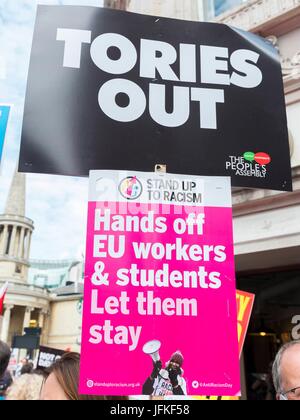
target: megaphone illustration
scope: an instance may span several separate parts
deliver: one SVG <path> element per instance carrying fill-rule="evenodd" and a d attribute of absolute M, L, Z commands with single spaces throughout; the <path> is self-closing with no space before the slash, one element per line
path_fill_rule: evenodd
<path fill-rule="evenodd" d="M 157 340 L 153 340 L 153 341 L 148 342 L 144 345 L 143 350 L 143 352 L 151 357 L 154 363 L 160 361 L 160 356 L 159 351 L 161 347 L 161 342 Z"/>

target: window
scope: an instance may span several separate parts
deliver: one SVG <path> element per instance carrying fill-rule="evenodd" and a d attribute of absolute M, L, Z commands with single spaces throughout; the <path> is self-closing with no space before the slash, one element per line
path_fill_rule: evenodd
<path fill-rule="evenodd" d="M 34 275 L 33 284 L 36 286 L 46 288 L 48 283 L 48 277 L 47 275 L 37 274 L 38 275 Z"/>
<path fill-rule="evenodd" d="M 229 10 L 234 7 L 238 6 L 243 3 L 245 3 L 246 0 L 214 0 L 214 6 L 215 16 L 217 16 Z"/>
<path fill-rule="evenodd" d="M 21 274 L 22 272 L 22 265 L 20 264 L 16 264 L 15 271 L 16 274 Z"/>
<path fill-rule="evenodd" d="M 244 3 L 249 0 L 202 0 L 202 8 L 204 9 L 204 13 L 207 19 L 208 20 L 212 19 L 217 16 L 228 11 L 229 10 Z"/>

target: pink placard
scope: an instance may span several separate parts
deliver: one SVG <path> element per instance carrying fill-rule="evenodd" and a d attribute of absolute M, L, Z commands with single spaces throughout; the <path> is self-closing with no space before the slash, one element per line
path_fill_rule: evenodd
<path fill-rule="evenodd" d="M 154 395 L 158 396 L 179 395 L 193 395 L 236 396 L 240 390 L 239 355 L 236 322 L 237 317 L 230 181 L 226 178 L 208 178 L 165 175 L 162 183 L 155 182 L 159 175 L 143 173 L 122 173 L 97 171 L 92 173 L 88 214 L 80 388 L 81 394 L 104 395 Z M 184 204 L 178 204 L 179 198 Z"/>

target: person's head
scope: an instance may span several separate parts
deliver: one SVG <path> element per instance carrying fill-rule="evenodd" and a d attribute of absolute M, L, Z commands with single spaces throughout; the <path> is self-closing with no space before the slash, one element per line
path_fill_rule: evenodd
<path fill-rule="evenodd" d="M 184 362 L 184 359 L 182 354 L 180 351 L 176 351 L 171 357 L 169 362 L 168 365 L 168 369 L 171 369 L 176 370 L 181 369 Z"/>
<path fill-rule="evenodd" d="M 43 382 L 44 378 L 41 376 L 34 373 L 29 374 L 24 374 L 22 375 L 14 381 L 8 390 L 6 394 L 6 399 L 10 401 L 34 401 L 39 400 L 40 396 L 41 389 Z"/>
<path fill-rule="evenodd" d="M 34 368 L 34 366 L 32 362 L 26 362 L 22 367 L 20 372 L 21 374 L 22 375 L 27 374 L 31 374 L 33 372 Z"/>
<path fill-rule="evenodd" d="M 0 341 L 0 378 L 3 376 L 8 366 L 10 358 L 11 353 L 10 349 L 4 342 Z"/>
<path fill-rule="evenodd" d="M 43 385 L 41 395 L 42 400 L 107 400 L 114 399 L 111 397 L 100 397 L 79 395 L 79 389 L 78 391 L 79 383 L 80 355 L 77 353 L 66 353 L 58 360 L 53 364 L 49 371 L 49 374 Z"/>
<path fill-rule="evenodd" d="M 300 400 L 300 341 L 293 341 L 283 346 L 278 353 L 276 357 L 275 361 L 273 365 L 273 380 L 275 388 L 277 395 L 277 399 L 286 400 Z"/>
<path fill-rule="evenodd" d="M 11 385 L 13 381 L 12 377 L 8 371 L 6 371 L 6 373 L 0 379 L 0 396 L 6 395 L 5 394 L 7 390 Z"/>

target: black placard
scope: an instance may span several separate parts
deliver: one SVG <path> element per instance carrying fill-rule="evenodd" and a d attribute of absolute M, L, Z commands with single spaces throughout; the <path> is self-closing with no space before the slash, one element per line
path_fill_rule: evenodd
<path fill-rule="evenodd" d="M 41 346 L 39 350 L 39 354 L 38 358 L 37 367 L 38 370 L 46 370 L 50 368 L 58 359 L 60 359 L 63 354 L 65 354 L 65 351 L 64 351 L 57 349 Z"/>
<path fill-rule="evenodd" d="M 292 190 L 292 184 L 286 114 L 280 61 L 276 49 L 265 40 L 252 34 L 220 24 L 190 22 L 147 16 L 101 8 L 69 6 L 39 6 L 33 43 L 24 117 L 19 171 L 76 176 L 88 176 L 90 170 L 103 169 L 153 171 L 156 164 L 167 164 L 167 172 L 211 176 L 231 176 L 233 186 L 284 190 Z"/>

